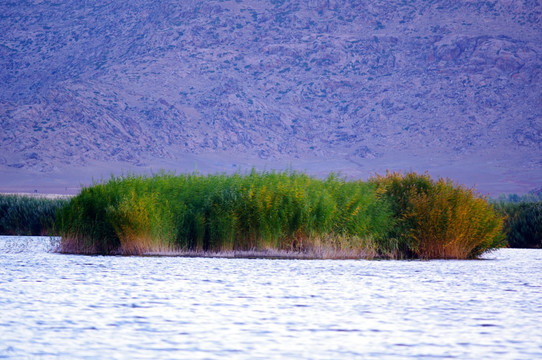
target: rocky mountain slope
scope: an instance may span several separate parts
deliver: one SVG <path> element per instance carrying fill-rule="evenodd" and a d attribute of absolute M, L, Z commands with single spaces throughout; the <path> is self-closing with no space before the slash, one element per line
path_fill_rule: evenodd
<path fill-rule="evenodd" d="M 64 170 L 114 163 L 141 166 L 168 164 L 175 169 L 175 163 L 190 156 L 223 158 L 225 168 L 246 157 L 255 162 L 291 163 L 322 159 L 349 163 L 342 168 L 356 176 L 360 168 L 372 163 L 391 168 L 398 157 L 404 160 L 399 167 L 432 168 L 437 157 L 465 172 L 466 180 L 487 165 L 505 183 L 524 181 L 523 190 L 542 181 L 542 7 L 538 0 L 431 0 L 384 0 L 362 1 L 340 0 L 261 0 L 155 1 L 5 0 L 0 5 L 0 170 L 12 178 L 24 173 L 61 176 Z"/>

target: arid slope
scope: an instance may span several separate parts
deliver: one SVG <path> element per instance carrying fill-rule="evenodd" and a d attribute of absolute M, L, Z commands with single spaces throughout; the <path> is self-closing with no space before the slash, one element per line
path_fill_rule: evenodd
<path fill-rule="evenodd" d="M 39 175 L 52 183 L 71 173 L 75 179 L 83 167 L 91 174 L 127 168 L 161 167 L 184 170 L 197 166 L 200 171 L 229 171 L 241 164 L 261 166 L 293 166 L 319 174 L 336 169 L 355 177 L 386 169 L 427 169 L 439 175 L 451 176 L 489 191 L 526 191 L 542 180 L 542 7 L 538 1 L 434 1 L 248 0 L 226 1 L 70 1 L 5 1 L 0 4 L 0 174 L 0 187 L 18 183 L 18 177 Z"/>

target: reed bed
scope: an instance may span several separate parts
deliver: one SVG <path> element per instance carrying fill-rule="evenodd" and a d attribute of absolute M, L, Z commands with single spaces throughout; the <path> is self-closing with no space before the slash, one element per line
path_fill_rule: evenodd
<path fill-rule="evenodd" d="M 54 199 L 50 199 L 42 197 L 34 197 L 19 195 L 0 195 L 0 235 L 34 235 L 34 236 L 50 234 L 53 230 L 56 211 L 68 203 L 67 199 L 60 198 Z"/>
<path fill-rule="evenodd" d="M 505 198 L 501 198 L 493 204 L 497 212 L 503 215 L 505 219 L 504 226 L 504 230 L 509 246 L 513 248 L 542 248 L 542 202 L 539 197 L 530 196 L 516 197 L 517 201 L 512 201 L 509 199 L 514 197 Z"/>
<path fill-rule="evenodd" d="M 58 213 L 56 224 L 62 238 L 60 251 L 68 253 L 136 255 L 149 254 L 200 254 L 234 256 L 256 254 L 278 257 L 319 258 L 428 258 L 441 257 L 471 258 L 499 245 L 499 217 L 487 209 L 485 199 L 474 196 L 473 191 L 440 180 L 435 182 L 427 176 L 390 174 L 367 181 L 348 181 L 334 174 L 323 180 L 296 172 L 251 172 L 247 174 L 217 175 L 186 174 L 178 175 L 163 173 L 150 177 L 131 175 L 119 177 L 86 188 Z M 411 177 L 420 178 L 420 191 L 409 191 Z"/>
<path fill-rule="evenodd" d="M 92 254 L 140 254 L 189 251 L 198 252 L 266 251 L 271 250 L 312 254 L 328 254 L 333 251 L 365 254 L 384 234 L 391 218 L 387 205 L 376 198 L 376 185 L 359 181 L 350 182 L 333 175 L 324 180 L 319 180 L 301 173 L 291 172 L 274 172 L 258 173 L 254 171 L 248 174 L 214 175 L 187 174 L 183 175 L 163 174 L 151 177 L 135 176 L 115 177 L 106 182 L 87 187 L 58 214 L 57 222 L 62 238 L 62 251 Z"/>
<path fill-rule="evenodd" d="M 455 184 L 452 180 L 440 178 L 435 181 L 427 174 L 388 172 L 386 176 L 377 176 L 370 180 L 379 186 L 378 191 L 381 197 L 389 200 L 395 221 L 388 234 L 387 251 L 396 254 L 397 257 L 433 259 L 468 259 L 477 258 L 483 253 L 506 245 L 503 229 L 504 218 L 495 211 L 486 198 L 475 194 L 473 190 L 461 185 Z"/>

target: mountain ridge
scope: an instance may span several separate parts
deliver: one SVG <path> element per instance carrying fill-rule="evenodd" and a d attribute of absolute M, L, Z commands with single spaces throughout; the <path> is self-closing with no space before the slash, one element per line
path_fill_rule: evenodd
<path fill-rule="evenodd" d="M 362 176 L 386 166 L 405 169 L 407 159 L 397 166 L 393 158 L 408 154 L 414 168 L 433 170 L 432 156 L 438 156 L 459 167 L 471 158 L 479 159 L 471 170 L 473 179 L 483 165 L 500 178 L 500 189 L 507 191 L 506 185 L 524 181 L 522 192 L 540 184 L 542 163 L 542 7 L 538 1 L 274 1 L 177 1 L 7 2 L 0 4 L 2 40 L 0 44 L 0 114 L 2 125 L 0 167 L 19 173 L 34 173 L 53 178 L 71 169 L 112 162 L 143 169 L 162 165 L 171 169 L 183 157 L 222 154 L 233 163 L 208 169 L 228 172 L 234 164 L 251 158 L 255 166 L 266 162 L 302 164 L 313 159 L 328 159 L 330 164 L 320 168 L 333 171 L 333 163 L 346 161 L 343 172 Z"/>

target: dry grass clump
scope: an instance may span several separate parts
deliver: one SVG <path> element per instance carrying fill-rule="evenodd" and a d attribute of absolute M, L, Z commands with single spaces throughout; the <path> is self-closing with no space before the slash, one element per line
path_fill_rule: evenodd
<path fill-rule="evenodd" d="M 503 225 L 503 218 L 497 214 L 484 197 L 476 196 L 472 189 L 457 185 L 448 179 L 439 179 L 435 181 L 427 174 L 420 175 L 412 172 L 404 174 L 395 172 L 382 176 L 377 176 L 371 180 L 379 186 L 379 195 L 389 201 L 395 218 L 395 224 L 388 233 L 389 251 L 397 253 L 399 257 L 415 257 L 427 259 L 443 258 L 448 259 L 464 259 L 475 258 L 489 250 L 504 246 Z"/>

